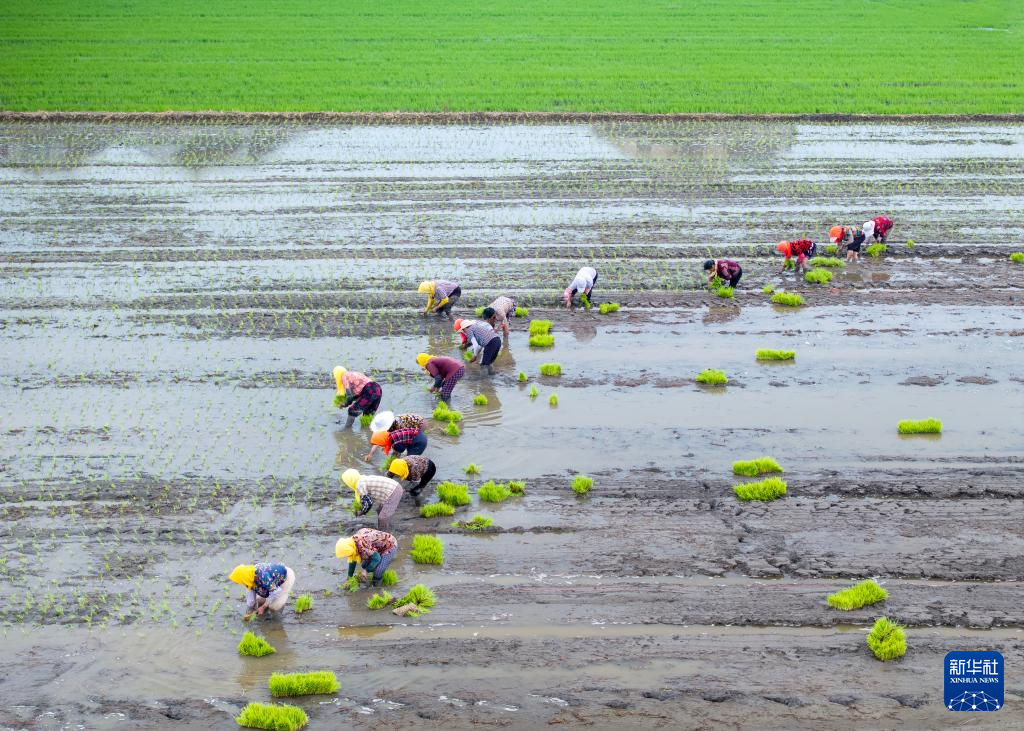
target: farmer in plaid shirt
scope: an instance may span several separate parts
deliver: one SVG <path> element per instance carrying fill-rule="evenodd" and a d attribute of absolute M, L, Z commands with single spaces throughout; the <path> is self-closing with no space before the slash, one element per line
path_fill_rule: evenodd
<path fill-rule="evenodd" d="M 370 441 L 371 446 L 370 451 L 365 458 L 367 462 L 371 461 L 376 452 L 376 447 L 381 447 L 386 455 L 390 455 L 392 450 L 399 454 L 406 453 L 413 455 L 420 455 L 426 450 L 428 439 L 421 429 L 413 427 L 412 428 L 394 429 L 390 431 L 381 431 L 373 432 Z"/>
<path fill-rule="evenodd" d="M 387 477 L 376 475 L 361 475 L 356 469 L 347 469 L 342 476 L 342 481 L 355 492 L 360 501 L 360 508 L 358 515 L 363 516 L 376 505 L 378 510 L 377 521 L 377 530 L 387 530 L 391 518 L 396 511 L 404 492 L 399 483 Z"/>

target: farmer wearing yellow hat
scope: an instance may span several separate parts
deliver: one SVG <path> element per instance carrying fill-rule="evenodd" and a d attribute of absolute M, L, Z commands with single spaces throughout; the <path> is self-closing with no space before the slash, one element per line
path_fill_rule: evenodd
<path fill-rule="evenodd" d="M 424 281 L 419 285 L 418 292 L 428 297 L 424 314 L 428 314 L 432 311 L 439 315 L 443 315 L 450 320 L 452 307 L 457 303 L 461 295 L 461 288 L 458 283 L 441 280 L 435 281 Z"/>
<path fill-rule="evenodd" d="M 439 394 L 440 401 L 450 403 L 451 394 L 456 384 L 465 374 L 465 368 L 462 363 L 452 358 L 444 356 L 433 356 L 421 352 L 416 359 L 417 363 L 430 375 L 435 379 L 430 392 Z"/>
<path fill-rule="evenodd" d="M 292 569 L 282 564 L 272 563 L 258 563 L 254 565 L 238 565 L 230 573 L 228 578 L 246 589 L 246 602 L 247 612 L 243 618 L 247 620 L 254 615 L 263 615 L 267 609 L 275 612 L 284 609 L 295 581 L 295 575 Z"/>
<path fill-rule="evenodd" d="M 436 473 L 436 465 L 428 458 L 421 455 L 412 455 L 393 460 L 388 468 L 388 476 L 404 481 L 417 484 L 409 490 L 409 494 L 413 496 L 418 506 L 420 502 L 420 494 L 424 487 L 432 480 Z"/>
<path fill-rule="evenodd" d="M 342 366 L 335 366 L 333 370 L 337 393 L 334 399 L 335 405 L 340 408 L 348 407 L 348 414 L 345 428 L 351 427 L 356 417 L 362 414 L 374 415 L 380 405 L 382 397 L 382 387 L 363 373 L 347 370 Z"/>
<path fill-rule="evenodd" d="M 360 578 L 365 578 L 368 571 L 373 571 L 372 587 L 376 588 L 380 586 L 383 575 L 392 561 L 397 551 L 397 540 L 391 533 L 367 528 L 362 528 L 350 537 L 341 537 L 336 544 L 336 557 L 348 561 L 348 577 L 352 578 L 358 565 L 360 569 Z"/>
<path fill-rule="evenodd" d="M 360 501 L 360 509 L 357 514 L 361 516 L 366 514 L 376 504 L 378 512 L 377 521 L 378 530 L 387 530 L 390 520 L 396 511 L 404 492 L 399 483 L 387 477 L 376 475 L 361 475 L 356 469 L 347 469 L 342 475 L 342 482 L 352 489 Z"/>

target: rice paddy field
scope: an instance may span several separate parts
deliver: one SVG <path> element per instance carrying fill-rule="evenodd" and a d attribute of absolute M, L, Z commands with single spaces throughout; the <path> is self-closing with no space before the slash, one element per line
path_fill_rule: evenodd
<path fill-rule="evenodd" d="M 53 110 L 146 111 L 185 110 L 308 111 L 528 111 L 937 114 L 1018 113 L 1024 106 L 1024 82 L 1019 71 L 1024 53 L 1024 5 L 1017 0 L 911 0 L 899 3 L 864 0 L 709 0 L 685 3 L 662 0 L 459 0 L 372 2 L 323 0 L 208 3 L 203 0 L 96 0 L 92 2 L 7 0 L 0 5 L 0 110 Z"/>
<path fill-rule="evenodd" d="M 334 671 L 341 688 L 318 696 L 288 698 L 316 728 L 560 727 L 701 729 L 944 728 L 951 722 L 942 701 L 942 660 L 949 650 L 999 649 L 1007 664 L 1006 707 L 974 718 L 973 729 L 1024 728 L 1024 499 L 1024 267 L 1009 258 L 1024 247 L 1024 124 L 986 122 L 844 123 L 728 121 L 359 125 L 293 121 L 140 123 L 119 121 L 0 122 L 0 615 L 6 671 L 0 686 L 0 727 L 22 729 L 230 729 L 247 703 L 270 703 L 270 674 Z M 391 525 L 399 540 L 394 597 L 424 583 L 437 595 L 429 614 L 403 617 L 366 607 L 370 592 L 347 593 L 334 541 L 373 521 L 353 516 L 341 471 L 366 465 L 367 432 L 345 429 L 333 403 L 333 365 L 366 371 L 383 385 L 385 407 L 429 415 L 434 407 L 416 353 L 459 355 L 450 323 L 421 315 L 420 279 L 455 278 L 464 288 L 457 317 L 508 293 L 524 308 L 491 379 L 470 365 L 451 402 L 464 416 L 458 437 L 431 421 L 427 454 L 439 465 L 427 502 L 443 479 L 468 484 L 473 504 L 428 519 L 406 498 Z M 836 267 L 826 285 L 783 271 L 773 244 L 885 213 L 896 222 L 884 254 Z M 288 563 L 298 580 L 283 617 L 242 622 L 241 590 L 225 578 L 235 564 L 267 559 Z M 906 627 L 906 655 L 882 663 L 865 642 L 880 616 Z M 703 288 L 703 259 L 735 257 L 745 273 L 729 299 Z M 560 292 L 583 263 L 599 270 L 592 310 L 561 308 Z M 888 596 L 869 607 L 833 609 L 827 597 L 873 578 Z M 442 564 L 414 564 L 408 553 L 415 534 L 434 534 L 444 543 Z M 476 489 L 488 481 L 525 481 L 524 494 L 482 504 Z M 251 629 L 277 649 L 264 657 L 239 656 L 237 646 Z M 552 348 L 529 348 L 527 320 L 551 320 Z M 899 421 L 940 419 L 941 433 L 899 434 Z M 852 607 L 879 590 L 871 585 L 832 602 Z M 45 98 L 19 85 L 18 107 L 32 108 Z M 772 305 L 776 293 L 800 294 L 803 306 Z M 727 374 L 720 386 L 695 381 L 708 368 Z M 541 364 L 560 364 L 561 376 L 540 376 Z M 313 598 L 310 610 L 293 611 L 299 594 Z M 95 48 L 96 64 L 118 60 Z"/>

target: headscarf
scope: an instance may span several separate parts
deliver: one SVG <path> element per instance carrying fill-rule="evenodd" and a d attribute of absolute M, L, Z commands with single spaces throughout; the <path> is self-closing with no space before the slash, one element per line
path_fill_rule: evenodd
<path fill-rule="evenodd" d="M 434 281 L 425 281 L 421 282 L 418 288 L 418 293 L 432 296 L 435 294 L 436 288 Z"/>
<path fill-rule="evenodd" d="M 335 549 L 336 557 L 340 559 L 347 559 L 351 562 L 355 560 L 358 555 L 354 539 L 350 537 L 342 537 L 337 541 Z"/>
<path fill-rule="evenodd" d="M 873 220 L 867 221 L 863 224 L 862 230 L 866 237 L 869 237 L 873 235 L 875 230 L 875 224 Z"/>
<path fill-rule="evenodd" d="M 839 243 L 844 237 L 845 232 L 843 226 L 837 225 L 830 228 L 829 233 L 830 238 L 833 244 Z"/>
<path fill-rule="evenodd" d="M 421 367 L 425 368 L 427 364 L 431 357 L 428 353 L 421 353 L 416 356 L 416 361 Z"/>
<path fill-rule="evenodd" d="M 354 491 L 356 491 L 358 483 L 361 477 L 361 476 L 358 470 L 351 468 L 344 471 L 341 478 L 343 483 L 349 487 Z"/>
<path fill-rule="evenodd" d="M 255 565 L 238 565 L 229 573 L 229 579 L 233 582 L 239 584 L 248 589 L 254 588 L 256 569 Z"/>
<path fill-rule="evenodd" d="M 347 370 L 342 366 L 335 366 L 332 373 L 336 383 L 337 392 L 340 396 L 345 393 L 344 385 L 342 380 Z"/>
<path fill-rule="evenodd" d="M 777 245 L 776 249 L 780 252 L 788 256 L 792 255 L 792 244 L 788 241 L 782 241 Z"/>
<path fill-rule="evenodd" d="M 391 433 L 383 431 L 379 431 L 373 433 L 370 441 L 372 445 L 381 446 L 386 454 L 390 454 L 391 448 Z"/>
<path fill-rule="evenodd" d="M 389 466 L 389 471 L 404 480 L 408 478 L 409 472 L 409 467 L 407 461 L 404 459 L 394 459 Z"/>

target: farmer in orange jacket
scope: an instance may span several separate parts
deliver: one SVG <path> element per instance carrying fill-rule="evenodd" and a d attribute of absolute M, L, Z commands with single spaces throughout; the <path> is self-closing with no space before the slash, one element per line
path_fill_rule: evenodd
<path fill-rule="evenodd" d="M 793 241 L 782 241 L 777 246 L 777 250 L 785 255 L 785 260 L 783 264 L 783 271 L 792 257 L 796 256 L 796 265 L 795 269 L 798 274 L 802 271 L 806 272 L 806 259 L 814 256 L 816 247 L 814 243 L 808 239 L 798 239 Z"/>

